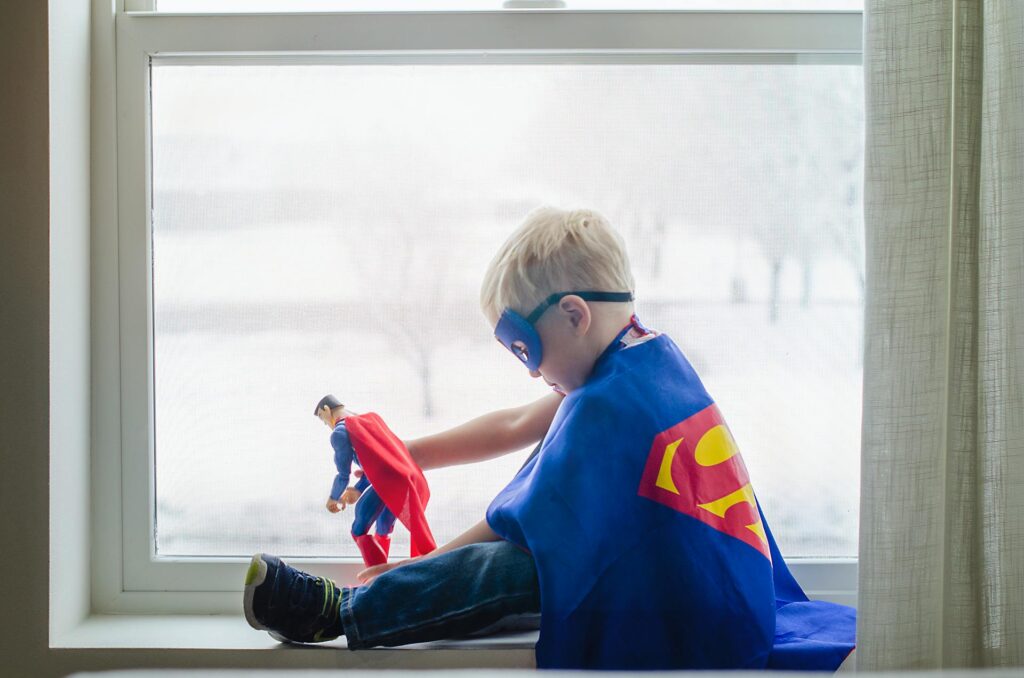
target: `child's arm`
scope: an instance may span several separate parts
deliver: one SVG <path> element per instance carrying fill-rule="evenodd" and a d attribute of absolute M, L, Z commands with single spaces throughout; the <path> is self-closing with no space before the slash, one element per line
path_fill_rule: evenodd
<path fill-rule="evenodd" d="M 435 557 L 465 545 L 484 542 L 497 541 L 501 539 L 489 526 L 485 518 L 460 535 L 444 545 L 426 554 L 400 561 L 373 566 L 357 573 L 357 577 L 361 583 L 366 584 L 371 582 L 378 576 L 396 567 L 416 561 Z"/>
<path fill-rule="evenodd" d="M 557 393 L 552 393 L 526 405 L 488 413 L 446 431 L 405 442 L 412 457 L 423 470 L 480 461 L 524 448 L 542 439 L 547 431 L 564 396 Z"/>

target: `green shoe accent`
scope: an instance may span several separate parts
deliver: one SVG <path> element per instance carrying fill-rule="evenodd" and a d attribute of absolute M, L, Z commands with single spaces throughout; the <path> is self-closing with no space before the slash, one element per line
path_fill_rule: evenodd
<path fill-rule="evenodd" d="M 259 567 L 259 563 L 255 558 L 251 562 L 246 574 L 245 581 L 246 586 L 250 585 L 255 579 L 258 573 Z"/>
<path fill-rule="evenodd" d="M 334 589 L 333 582 L 323 577 L 324 587 L 324 599 L 321 612 L 322 615 L 326 614 L 334 595 Z"/>

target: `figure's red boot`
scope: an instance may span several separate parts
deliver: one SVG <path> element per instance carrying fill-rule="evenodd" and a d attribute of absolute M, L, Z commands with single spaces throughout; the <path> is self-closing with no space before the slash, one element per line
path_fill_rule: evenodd
<path fill-rule="evenodd" d="M 387 562 L 387 555 L 378 542 L 369 534 L 356 536 L 352 536 L 362 556 L 365 565 L 369 567 Z"/>
<path fill-rule="evenodd" d="M 391 535 L 385 535 L 375 534 L 374 539 L 379 545 L 383 551 L 385 556 L 385 560 L 388 558 L 391 541 Z"/>

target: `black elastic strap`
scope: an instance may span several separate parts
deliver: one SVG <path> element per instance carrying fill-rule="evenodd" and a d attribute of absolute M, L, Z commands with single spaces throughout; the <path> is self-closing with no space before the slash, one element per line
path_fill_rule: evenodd
<path fill-rule="evenodd" d="M 633 301 L 634 299 L 632 292 L 612 292 L 590 291 L 566 291 L 552 294 L 548 297 L 527 316 L 527 322 L 533 325 L 538 318 L 553 304 L 557 302 L 562 298 L 569 295 L 576 295 L 587 301 L 597 301 L 618 302 Z"/>

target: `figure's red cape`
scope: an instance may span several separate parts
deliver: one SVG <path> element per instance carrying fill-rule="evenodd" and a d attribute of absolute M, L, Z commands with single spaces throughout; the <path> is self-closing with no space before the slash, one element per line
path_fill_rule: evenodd
<path fill-rule="evenodd" d="M 425 516 L 425 509 L 429 499 L 429 488 L 420 468 L 413 460 L 405 445 L 387 426 L 378 414 L 371 412 L 359 415 L 350 415 L 345 418 L 346 429 L 364 472 L 370 483 L 387 507 L 409 531 L 411 536 L 410 548 L 412 557 L 428 553 L 437 547 Z"/>

